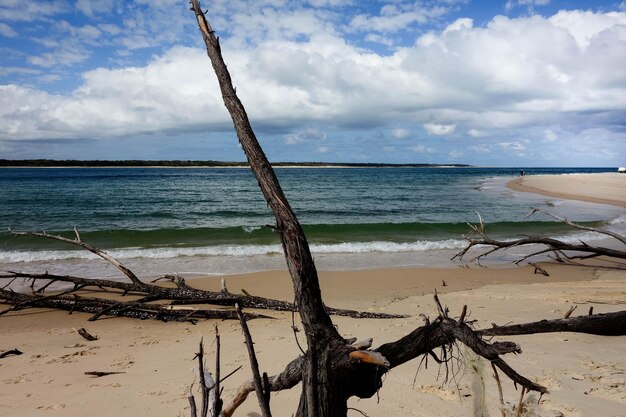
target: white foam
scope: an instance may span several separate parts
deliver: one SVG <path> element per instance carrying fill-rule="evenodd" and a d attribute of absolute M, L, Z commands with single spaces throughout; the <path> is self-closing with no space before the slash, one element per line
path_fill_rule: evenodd
<path fill-rule="evenodd" d="M 168 259 L 191 256 L 247 256 L 281 254 L 283 248 L 279 245 L 219 245 L 217 246 L 178 248 L 131 248 L 109 251 L 110 256 L 120 259 L 135 259 L 139 258 L 152 259 Z M 329 244 L 311 244 L 311 252 L 318 254 L 355 253 L 381 252 L 385 253 L 400 252 L 417 252 L 430 250 L 462 248 L 466 243 L 462 240 L 449 239 L 440 241 L 419 241 L 408 243 L 385 242 L 381 241 L 371 242 L 360 242 Z M 48 261 L 78 259 L 97 259 L 97 256 L 86 251 L 72 251 L 0 251 L 0 262 L 12 263 L 21 262 Z"/>

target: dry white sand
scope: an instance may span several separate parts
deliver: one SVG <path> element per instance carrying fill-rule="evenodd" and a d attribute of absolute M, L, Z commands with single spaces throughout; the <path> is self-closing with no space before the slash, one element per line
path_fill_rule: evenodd
<path fill-rule="evenodd" d="M 224 383 L 227 399 L 250 374 L 247 357 L 238 323 L 207 321 L 194 325 L 113 318 L 87 322 L 89 315 L 31 309 L 0 317 L 0 351 L 18 347 L 25 354 L 0 359 L 0 416 L 83 416 L 90 413 L 99 416 L 189 416 L 187 392 L 192 382 L 196 380 L 194 354 L 201 336 L 206 340 L 210 364 L 213 360 L 213 326 L 219 324 L 222 343 L 222 372 L 228 372 L 241 364 L 245 367 Z M 496 323 L 521 322 L 561 317 L 570 306 L 578 305 L 576 313 L 585 314 L 591 305 L 596 313 L 621 310 L 626 304 L 626 275 L 622 272 L 603 272 L 592 269 L 549 265 L 550 277 L 533 274 L 532 268 L 496 269 L 412 269 L 321 273 L 323 292 L 328 305 L 413 315 L 408 319 L 370 320 L 333 317 L 342 336 L 363 338 L 374 337 L 376 346 L 402 337 L 423 323 L 419 314 L 436 315 L 431 293 L 436 286 L 453 314 L 459 314 L 463 303 L 469 306 L 470 316 L 481 328 Z M 537 395 L 530 395 L 534 416 L 626 416 L 625 359 L 626 337 L 605 337 L 577 334 L 553 334 L 497 338 L 520 343 L 525 353 L 505 359 L 519 372 L 548 387 L 551 392 L 536 405 Z M 350 405 L 372 416 L 472 416 L 477 403 L 481 403 L 480 376 L 470 369 L 478 365 L 486 387 L 486 406 L 491 416 L 498 415 L 497 392 L 488 363 L 476 360 L 460 345 L 459 353 L 465 356 L 465 362 L 455 365 L 462 373 L 445 385 L 432 359 L 427 370 L 416 360 L 394 369 L 386 377 L 379 399 L 352 400 Z M 299 353 L 291 328 L 291 314 L 271 312 L 276 320 L 261 319 L 251 321 L 250 325 L 262 370 L 272 374 L 280 372 Z M 245 288 L 252 293 L 290 299 L 290 281 L 284 270 L 228 278 L 229 288 Z M 299 392 L 297 388 L 272 395 L 273 415 L 289 416 L 297 406 Z M 237 413 L 241 416 L 259 416 L 256 400 L 252 395 Z M 519 397 L 510 382 L 504 381 L 505 400 L 509 410 Z M 100 338 L 97 342 L 86 342 L 71 329 L 85 327 Z M 120 371 L 125 373 L 96 378 L 83 375 L 88 371 Z M 192 281 L 205 288 L 218 287 L 213 279 Z M 442 278 L 448 285 L 442 288 Z"/>
<path fill-rule="evenodd" d="M 543 175 L 530 175 L 519 178 L 507 184 L 510 188 L 519 191 L 529 192 L 559 197 L 566 199 L 570 199 L 614 205 L 626 207 L 626 174 L 612 173 L 602 173 L 600 174 Z"/>

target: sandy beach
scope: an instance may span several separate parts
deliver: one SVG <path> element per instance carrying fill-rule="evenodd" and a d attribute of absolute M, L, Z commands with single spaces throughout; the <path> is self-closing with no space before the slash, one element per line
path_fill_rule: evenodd
<path fill-rule="evenodd" d="M 517 191 L 528 192 L 569 199 L 626 207 L 626 175 L 617 173 L 589 174 L 551 175 L 537 175 L 521 177 L 508 183 L 507 186 Z"/>
<path fill-rule="evenodd" d="M 0 315 L 0 351 L 17 348 L 25 354 L 0 358 L 0 416 L 138 416 L 189 416 L 188 391 L 191 384 L 198 385 L 194 357 L 199 340 L 203 337 L 212 364 L 214 325 L 219 325 L 222 345 L 222 369 L 225 374 L 243 364 L 243 368 L 223 383 L 226 403 L 251 373 L 238 322 L 204 321 L 196 325 L 109 318 L 88 322 L 89 315 L 36 309 Z M 593 306 L 595 314 L 622 310 L 626 307 L 626 272 L 589 267 L 543 264 L 550 277 L 533 273 L 533 267 L 499 268 L 480 267 L 389 269 L 350 271 L 322 271 L 319 276 L 325 303 L 330 306 L 411 315 L 406 319 L 379 320 L 332 317 L 344 337 L 374 338 L 374 347 L 398 339 L 424 323 L 420 313 L 434 318 L 436 311 L 432 296 L 436 288 L 454 315 L 459 315 L 463 305 L 468 305 L 469 317 L 480 327 L 562 317 L 571 306 L 578 307 L 573 315 L 584 314 Z M 626 416 L 626 362 L 624 358 L 625 337 L 605 337 L 567 333 L 503 337 L 495 340 L 511 340 L 521 345 L 523 354 L 504 359 L 519 372 L 551 390 L 540 402 L 534 393 L 527 397 L 528 409 L 526 416 Z M 465 358 L 457 376 L 446 385 L 432 360 L 426 369 L 415 360 L 388 372 L 379 399 L 351 400 L 349 406 L 373 416 L 475 416 L 485 406 L 490 416 L 499 415 L 498 393 L 489 364 L 478 360 L 461 345 L 457 353 Z M 626 207 L 626 175 L 583 175 L 523 177 L 510 184 L 513 189 L 617 205 Z M 300 354 L 291 329 L 291 313 L 268 312 L 274 319 L 259 319 L 249 322 L 261 368 L 270 375 L 280 372 L 289 361 Z M 228 288 L 235 292 L 243 288 L 251 294 L 292 301 L 293 293 L 287 271 L 268 271 L 227 277 Z M 297 406 L 299 387 L 272 395 L 272 410 L 275 416 L 290 416 Z M 520 394 L 508 380 L 503 380 L 504 398 L 509 415 Z M 256 400 L 252 395 L 235 415 L 260 416 Z M 219 277 L 192 280 L 193 287 L 219 290 Z M 81 338 L 73 329 L 85 327 L 99 338 L 91 343 Z M 83 374 L 89 371 L 113 371 L 122 373 L 96 378 Z M 481 386 L 486 385 L 484 402 Z M 355 410 L 348 415 L 362 415 Z"/>

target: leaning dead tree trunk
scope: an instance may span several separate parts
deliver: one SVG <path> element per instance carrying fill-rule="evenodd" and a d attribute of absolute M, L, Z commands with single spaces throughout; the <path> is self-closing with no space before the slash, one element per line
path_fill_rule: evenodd
<path fill-rule="evenodd" d="M 438 303 L 440 314 L 436 320 L 416 330 L 398 341 L 386 344 L 373 351 L 360 351 L 354 346 L 347 344 L 333 325 L 323 305 L 316 269 L 302 227 L 290 206 L 270 165 L 255 136 L 242 103 L 238 98 L 229 73 L 221 55 L 220 43 L 200 6 L 199 0 L 191 0 L 191 4 L 222 94 L 224 103 L 230 114 L 241 145 L 266 200 L 276 219 L 276 229 L 279 234 L 294 288 L 296 300 L 307 339 L 308 349 L 304 356 L 291 362 L 282 374 L 268 379 L 270 391 L 290 388 L 302 381 L 302 390 L 296 417 L 343 417 L 347 415 L 347 401 L 352 395 L 368 399 L 382 386 L 381 377 L 387 370 L 423 354 L 432 354 L 432 349 L 439 346 L 448 347 L 458 340 L 471 348 L 474 352 L 490 361 L 516 383 L 522 385 L 525 389 L 546 393 L 547 389 L 518 374 L 501 359 L 499 355 L 521 351 L 516 344 L 509 342 L 487 343 L 464 322 L 464 313 L 458 321 L 448 316 L 448 312 Z M 248 383 L 241 387 L 235 401 L 224 409 L 225 415 L 230 416 L 253 388 L 253 383 Z"/>
<path fill-rule="evenodd" d="M 280 238 L 295 291 L 295 298 L 303 325 L 308 345 L 307 365 L 303 370 L 305 382 L 297 416 L 344 416 L 347 412 L 347 396 L 337 388 L 343 385 L 345 376 L 332 364 L 340 358 L 347 362 L 349 352 L 326 312 L 322 300 L 316 268 L 304 232 L 283 191 L 267 158 L 257 140 L 242 104 L 237 95 L 228 70 L 222 57 L 219 41 L 204 14 L 198 0 L 192 0 L 191 3 L 213 67 L 218 80 L 224 103 L 231 116 L 239 141 L 266 200 L 276 217 L 276 229 Z M 337 381 L 332 384 L 326 381 Z"/>

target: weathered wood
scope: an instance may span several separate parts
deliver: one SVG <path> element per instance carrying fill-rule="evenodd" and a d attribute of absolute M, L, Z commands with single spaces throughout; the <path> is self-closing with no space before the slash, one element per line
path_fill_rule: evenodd
<path fill-rule="evenodd" d="M 79 246 L 89 251 L 102 258 L 116 267 L 135 284 L 141 284 L 141 282 L 137 276 L 129 269 L 116 259 L 111 256 L 106 252 L 87 243 L 83 242 L 77 229 L 78 228 L 74 228 L 76 239 L 71 239 L 65 238 L 61 236 L 49 234 L 45 232 L 23 232 L 10 230 L 10 233 L 14 235 L 20 235 L 33 236 L 56 240 Z"/>
<path fill-rule="evenodd" d="M 276 229 L 280 237 L 288 267 L 294 286 L 297 304 L 304 313 L 300 315 L 307 332 L 319 333 L 323 337 L 339 337 L 323 305 L 317 273 L 304 232 L 283 191 L 275 174 L 254 133 L 243 105 L 237 95 L 230 74 L 222 57 L 219 41 L 206 18 L 198 0 L 192 0 L 191 4 L 197 20 L 210 60 L 218 81 L 224 103 L 231 116 L 239 141 L 266 200 L 276 218 Z"/>
<path fill-rule="evenodd" d="M 79 288 L 93 288 L 119 290 L 126 294 L 131 294 L 151 296 L 152 300 L 171 300 L 170 305 L 197 304 L 206 304 L 222 306 L 233 306 L 236 302 L 243 308 L 268 309 L 278 311 L 293 311 L 298 309 L 293 303 L 256 296 L 249 296 L 222 291 L 217 292 L 195 289 L 185 283 L 174 288 L 144 283 L 131 283 L 100 279 L 93 279 L 64 275 L 58 275 L 46 273 L 40 274 L 17 272 L 0 273 L 0 279 L 10 279 L 21 278 L 49 282 L 64 282 L 74 284 L 75 288 L 66 292 L 72 292 Z M 328 314 L 338 315 L 359 318 L 398 318 L 409 317 L 404 315 L 359 311 L 326 307 Z M 236 314 L 220 318 L 237 319 Z M 29 302 L 41 303 L 42 299 L 33 299 Z M 0 300 L 3 300 L 4 293 L 0 292 Z M 51 295 L 52 299 L 59 295 Z"/>
<path fill-rule="evenodd" d="M 117 374 L 122 374 L 126 372 L 116 371 L 88 371 L 83 374 L 88 375 L 97 378 L 105 376 Z"/>
<path fill-rule="evenodd" d="M 516 260 L 515 265 L 539 255 L 551 253 L 556 261 L 573 263 L 577 261 L 602 257 L 610 258 L 615 261 L 618 267 L 625 268 L 626 264 L 618 260 L 626 259 L 626 250 L 597 246 L 583 242 L 577 243 L 569 243 L 557 239 L 532 236 L 504 241 L 491 238 L 485 231 L 486 225 L 478 212 L 479 225 L 468 224 L 471 230 L 471 236 L 465 236 L 469 244 L 451 258 L 462 260 L 469 250 L 477 246 L 486 246 L 491 247 L 475 256 L 471 261 L 477 261 L 495 252 L 506 249 L 529 245 L 539 245 L 541 248 Z M 622 245 L 626 244 L 626 237 L 614 232 L 580 225 L 565 218 L 543 210 L 534 208 L 527 217 L 537 213 L 542 213 L 577 229 L 596 233 L 614 238 Z M 550 276 L 546 270 L 529 261 L 535 268 L 535 273 L 539 272 L 546 276 Z"/>
<path fill-rule="evenodd" d="M 215 383 L 213 389 L 214 393 L 213 412 L 213 417 L 219 417 L 222 409 L 223 402 L 221 398 L 220 386 L 221 380 L 221 366 L 220 362 L 221 348 L 221 344 L 219 331 L 217 325 L 215 325 L 215 343 L 216 347 L 215 368 Z"/>
<path fill-rule="evenodd" d="M 478 331 L 480 335 L 488 336 L 503 335 L 520 335 L 540 333 L 561 332 L 572 332 L 608 336 L 621 336 L 626 335 L 626 310 L 617 312 L 589 315 L 564 319 L 543 320 L 535 322 L 502 326 L 495 326 L 491 328 Z"/>
<path fill-rule="evenodd" d="M 6 303 L 58 309 L 73 312 L 84 312 L 94 314 L 99 314 L 106 310 L 106 316 L 125 317 L 140 319 L 152 319 L 164 321 L 184 321 L 194 323 L 200 319 L 226 319 L 234 320 L 238 317 L 233 310 L 219 309 L 200 309 L 196 308 L 186 309 L 174 309 L 166 305 L 144 303 L 126 302 L 90 297 L 82 297 L 74 295 L 63 295 L 51 297 L 44 297 L 38 294 L 24 294 L 0 289 L 0 300 Z M 271 318 L 267 316 L 251 313 L 246 313 L 249 319 L 258 318 Z"/>
<path fill-rule="evenodd" d="M 0 353 L 0 359 L 13 355 L 22 355 L 23 353 L 23 352 L 16 348 Z"/>
<path fill-rule="evenodd" d="M 245 318 L 239 306 L 236 303 L 235 308 L 238 315 L 244 336 L 253 377 L 253 384 L 257 397 L 259 406 L 263 417 L 271 417 L 271 411 L 269 405 L 269 399 L 265 392 L 259 369 L 259 365 L 256 356 L 251 335 Z"/>
<path fill-rule="evenodd" d="M 81 328 L 76 330 L 76 332 L 82 337 L 88 341 L 94 341 L 98 340 L 98 337 L 91 334 L 84 328 Z"/>

